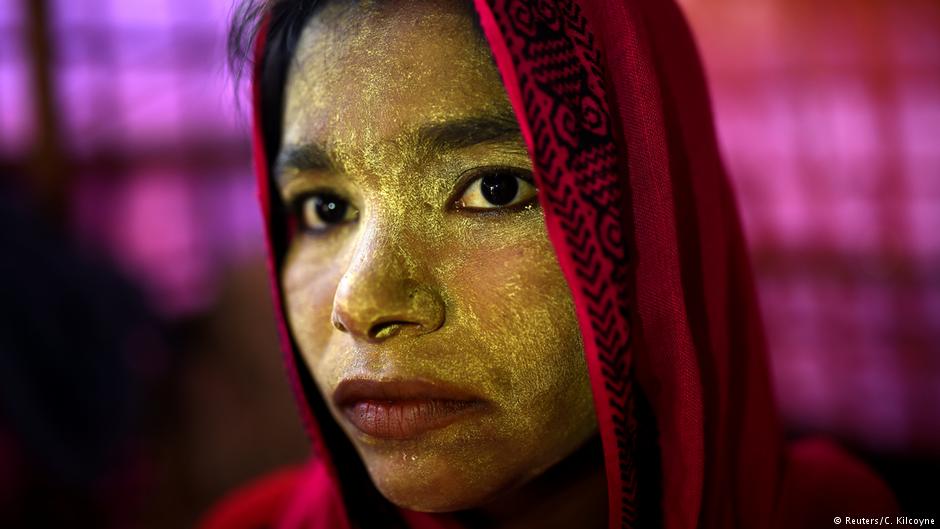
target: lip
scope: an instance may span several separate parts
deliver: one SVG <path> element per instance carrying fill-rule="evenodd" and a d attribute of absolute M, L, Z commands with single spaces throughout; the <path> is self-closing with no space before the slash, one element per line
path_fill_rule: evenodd
<path fill-rule="evenodd" d="M 363 433 L 374 438 L 393 440 L 413 439 L 433 430 L 440 429 L 483 409 L 486 402 L 478 396 L 457 387 L 440 382 L 416 379 L 401 380 L 346 379 L 337 386 L 332 399 L 337 408 L 341 410 L 350 423 Z"/>

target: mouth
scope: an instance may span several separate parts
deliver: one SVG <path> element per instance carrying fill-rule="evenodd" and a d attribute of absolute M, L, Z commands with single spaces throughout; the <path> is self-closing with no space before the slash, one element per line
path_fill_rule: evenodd
<path fill-rule="evenodd" d="M 482 410 L 485 406 L 485 401 L 479 397 L 463 390 L 443 383 L 423 380 L 386 380 L 346 379 L 338 385 L 333 395 L 333 402 L 351 424 L 364 434 L 378 439 L 397 440 L 414 439 L 428 432 L 442 428 Z"/>

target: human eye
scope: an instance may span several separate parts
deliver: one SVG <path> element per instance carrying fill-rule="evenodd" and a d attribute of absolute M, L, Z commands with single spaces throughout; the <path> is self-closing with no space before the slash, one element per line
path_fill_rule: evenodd
<path fill-rule="evenodd" d="M 499 208 L 508 208 L 521 207 L 531 204 L 537 194 L 537 190 L 533 184 L 531 173 L 520 169 L 505 167 L 489 167 L 473 171 L 467 179 L 462 191 L 454 203 L 455 208 L 465 210 L 487 210 Z"/>
<path fill-rule="evenodd" d="M 357 220 L 360 212 L 345 199 L 334 193 L 326 191 L 313 191 L 299 195 L 291 201 L 291 208 L 300 229 L 311 234 L 321 234 L 336 226 Z"/>

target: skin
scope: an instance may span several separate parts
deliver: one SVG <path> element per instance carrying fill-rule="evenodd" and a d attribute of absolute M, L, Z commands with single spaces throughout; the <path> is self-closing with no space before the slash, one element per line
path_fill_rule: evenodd
<path fill-rule="evenodd" d="M 602 461 L 592 456 L 578 456 L 591 464 L 556 465 L 595 438 L 597 425 L 573 302 L 550 243 L 531 179 L 531 164 L 496 67 L 466 5 L 442 2 L 339 5 L 326 4 L 305 28 L 286 82 L 282 149 L 276 174 L 282 200 L 295 206 L 300 229 L 292 239 L 281 277 L 290 328 L 333 416 L 352 441 L 380 493 L 400 507 L 433 512 L 476 509 L 476 520 L 519 519 L 519 504 L 506 505 L 506 498 L 523 498 L 530 506 L 549 499 L 585 523 L 584 511 L 605 512 Z M 416 378 L 440 381 L 467 389 L 486 400 L 486 408 L 446 427 L 406 440 L 381 440 L 362 434 L 332 403 L 332 394 L 341 380 L 358 377 L 374 379 Z M 501 208 L 487 202 L 473 183 L 493 168 L 519 176 L 519 200 Z M 350 205 L 341 222 L 327 224 L 317 217 L 311 192 L 336 194 Z M 480 142 L 448 142 L 427 133 L 480 119 L 488 124 Z M 496 135 L 492 123 L 511 124 Z"/>

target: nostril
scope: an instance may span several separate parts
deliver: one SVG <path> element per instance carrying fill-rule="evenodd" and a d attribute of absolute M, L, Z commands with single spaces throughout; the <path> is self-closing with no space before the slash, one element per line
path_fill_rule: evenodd
<path fill-rule="evenodd" d="M 376 340 L 383 340 L 396 335 L 404 327 L 408 325 L 414 325 L 410 323 L 402 321 L 388 321 L 373 325 L 369 330 L 369 338 Z"/>
<path fill-rule="evenodd" d="M 347 328 L 337 319 L 333 319 L 332 322 L 334 327 L 339 330 L 343 332 L 347 332 Z"/>

